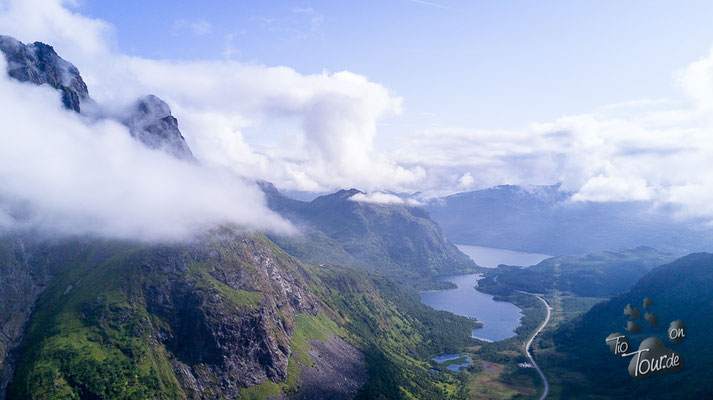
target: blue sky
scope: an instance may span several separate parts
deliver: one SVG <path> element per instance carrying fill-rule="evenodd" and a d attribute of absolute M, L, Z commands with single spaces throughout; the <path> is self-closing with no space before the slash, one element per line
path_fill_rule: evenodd
<path fill-rule="evenodd" d="M 523 128 L 527 123 L 550 121 L 560 116 L 589 112 L 603 105 L 641 99 L 675 98 L 680 94 L 672 77 L 677 70 L 706 55 L 713 42 L 713 2 L 703 1 L 576 1 L 465 1 L 443 0 L 426 1 L 402 0 L 326 1 L 211 1 L 207 2 L 143 1 L 83 1 L 77 10 L 86 15 L 105 20 L 114 25 L 119 48 L 126 54 L 163 59 L 230 59 L 269 66 L 286 65 L 303 74 L 348 70 L 365 76 L 404 98 L 404 115 L 386 122 L 380 130 L 400 133 L 429 126 L 487 129 Z"/>

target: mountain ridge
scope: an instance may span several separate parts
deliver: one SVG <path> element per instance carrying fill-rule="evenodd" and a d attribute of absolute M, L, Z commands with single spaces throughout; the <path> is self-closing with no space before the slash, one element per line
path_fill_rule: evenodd
<path fill-rule="evenodd" d="M 561 190 L 560 185 L 524 187 L 512 185 L 504 185 L 475 191 L 460 193 L 437 199 L 427 204 L 427 208 L 447 236 L 457 243 L 556 255 L 579 254 L 618 248 L 632 248 L 640 246 L 648 246 L 681 254 L 713 249 L 713 230 L 696 221 L 677 221 L 664 210 L 657 210 L 652 203 L 644 202 L 614 202 L 606 203 L 573 201 L 571 193 Z"/>
<path fill-rule="evenodd" d="M 382 271 L 402 283 L 439 275 L 477 271 L 479 267 L 446 238 L 438 225 L 424 208 L 405 204 L 379 204 L 356 201 L 351 198 L 362 191 L 355 189 L 343 189 L 331 194 L 320 196 L 309 202 L 295 200 L 283 195 L 271 183 L 263 182 L 259 184 L 266 195 L 268 206 L 274 211 L 285 217 L 302 230 L 302 236 L 268 235 L 272 240 L 308 260 L 319 262 L 325 261 L 324 253 L 334 256 L 329 261 L 362 266 L 369 269 Z M 305 248 L 318 242 L 322 244 L 311 250 Z M 341 259 L 337 256 L 345 253 L 349 255 Z"/>

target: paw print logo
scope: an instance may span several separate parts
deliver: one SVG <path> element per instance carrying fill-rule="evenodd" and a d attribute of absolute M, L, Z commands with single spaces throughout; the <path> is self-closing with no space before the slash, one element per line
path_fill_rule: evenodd
<path fill-rule="evenodd" d="M 679 372 L 683 367 L 683 359 L 680 353 L 668 348 L 662 340 L 656 337 L 650 337 L 642 341 L 637 351 L 630 351 L 631 347 L 626 335 L 618 332 L 609 335 L 605 341 L 612 353 L 621 357 L 632 357 L 628 369 L 630 375 L 635 378 L 643 378 L 654 375 Z M 641 320 L 641 313 L 637 308 L 633 308 L 628 303 L 623 313 L 630 318 L 625 329 L 629 332 L 634 334 L 642 331 L 642 325 L 637 321 Z M 681 320 L 671 322 L 668 331 L 668 338 L 672 344 L 681 343 L 685 338 L 687 333 L 685 325 Z M 644 319 L 651 327 L 658 327 L 658 316 L 648 309 L 655 304 L 650 298 L 646 297 L 643 301 Z"/>

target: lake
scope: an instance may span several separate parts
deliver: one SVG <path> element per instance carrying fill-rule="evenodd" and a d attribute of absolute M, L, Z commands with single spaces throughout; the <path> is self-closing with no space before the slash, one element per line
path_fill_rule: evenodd
<path fill-rule="evenodd" d="M 473 337 L 488 341 L 496 341 L 506 339 L 515 335 L 514 330 L 519 326 L 522 315 L 520 309 L 511 303 L 493 300 L 493 296 L 478 291 L 474 289 L 482 274 L 468 274 L 464 275 L 454 275 L 441 277 L 438 279 L 455 283 L 459 287 L 455 289 L 420 292 L 421 302 L 435 309 L 448 311 L 458 315 L 474 318 L 483 323 L 483 327 L 474 329 L 472 333 Z"/>
<path fill-rule="evenodd" d="M 458 372 L 472 364 L 471 358 L 467 355 L 456 354 L 450 353 L 445 353 L 431 359 L 439 365 L 446 364 L 447 369 L 454 372 Z"/>
<path fill-rule="evenodd" d="M 552 256 L 544 254 L 528 253 L 502 249 L 468 245 L 456 245 L 458 249 L 473 259 L 480 266 L 488 268 L 495 268 L 500 264 L 521 266 L 526 267 L 534 265 Z"/>
<path fill-rule="evenodd" d="M 449 311 L 458 315 L 474 318 L 483 323 L 483 327 L 474 329 L 472 333 L 473 337 L 483 340 L 490 341 L 502 340 L 515 336 L 514 330 L 520 325 L 521 309 L 509 302 L 495 301 L 491 295 L 474 290 L 482 274 L 467 274 L 465 275 L 453 275 L 440 277 L 439 280 L 451 281 L 459 287 L 455 289 L 420 292 L 421 302 L 435 309 Z M 528 266 L 536 264 L 550 256 L 542 254 L 537 254 L 475 246 L 458 245 L 459 249 L 475 260 L 477 264 L 485 267 L 494 268 L 501 264 Z"/>

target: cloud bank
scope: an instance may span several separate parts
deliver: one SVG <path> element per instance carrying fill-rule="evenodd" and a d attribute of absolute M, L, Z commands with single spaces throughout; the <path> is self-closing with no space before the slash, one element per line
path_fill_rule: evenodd
<path fill-rule="evenodd" d="M 427 172 L 421 189 L 435 195 L 502 184 L 545 185 L 560 183 L 563 190 L 574 193 L 573 201 L 613 202 L 630 201 L 648 202 L 655 208 L 672 209 L 677 217 L 713 219 L 713 135 L 713 52 L 706 57 L 682 69 L 673 77 L 681 89 L 683 100 L 644 100 L 606 106 L 587 114 L 564 116 L 552 122 L 533 124 L 526 129 L 509 131 L 482 131 L 467 129 L 429 129 L 403 140 L 401 149 L 394 151 L 392 158 L 404 166 L 421 165 Z"/>
<path fill-rule="evenodd" d="M 150 150 L 131 137 L 126 127 L 110 120 L 92 121 L 62 107 L 59 93 L 52 88 L 20 83 L 2 74 L 0 78 L 0 120 L 3 126 L 0 132 L 0 227 L 41 229 L 71 235 L 94 234 L 110 237 L 147 240 L 179 240 L 220 224 L 238 224 L 241 228 L 291 231 L 291 226 L 266 208 L 261 191 L 234 174 L 181 161 L 160 151 Z M 5 70 L 7 62 L 0 57 L 0 69 Z"/>

